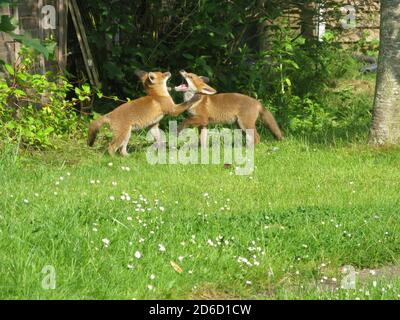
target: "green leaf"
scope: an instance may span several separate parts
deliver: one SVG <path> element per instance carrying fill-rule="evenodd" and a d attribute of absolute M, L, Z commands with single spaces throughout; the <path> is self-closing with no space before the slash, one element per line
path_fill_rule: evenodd
<path fill-rule="evenodd" d="M 44 55 L 44 56 L 47 60 L 49 57 L 50 52 L 49 51 L 45 46 L 43 46 L 39 39 L 31 39 L 23 35 L 18 35 L 14 33 L 10 33 L 11 36 L 17 41 L 31 48 Z"/>
<path fill-rule="evenodd" d="M 53 127 L 47 127 L 44 131 L 45 135 L 48 135 L 54 131 L 55 131 Z"/>
<path fill-rule="evenodd" d="M 17 76 L 18 79 L 24 81 L 28 80 L 27 79 L 27 75 L 23 73 L 18 73 Z"/>
<path fill-rule="evenodd" d="M 14 76 L 15 72 L 13 67 L 9 64 L 4 64 L 5 69 L 6 69 L 9 74 Z"/>
<path fill-rule="evenodd" d="M 14 122 L 7 122 L 5 127 L 9 129 L 11 129 L 15 128 L 15 126 Z"/>
<path fill-rule="evenodd" d="M 86 100 L 90 101 L 90 98 L 87 96 L 80 96 L 78 97 L 80 101 L 85 101 Z"/>
<path fill-rule="evenodd" d="M 49 53 L 49 54 L 53 54 L 57 45 L 57 42 L 56 41 L 52 41 L 50 42 L 49 42 L 45 44 L 44 45 L 44 46 Z"/>
<path fill-rule="evenodd" d="M 91 89 L 89 85 L 88 84 L 84 84 L 83 83 L 82 88 L 84 92 L 84 93 L 89 94 L 91 93 Z"/>
<path fill-rule="evenodd" d="M 0 18 L 0 31 L 4 32 L 9 33 L 15 30 L 16 26 L 12 23 L 12 19 L 11 17 L 6 15 L 2 15 Z"/>
<path fill-rule="evenodd" d="M 192 54 L 183 53 L 182 55 L 184 55 L 182 56 L 189 60 L 194 60 L 195 59 L 194 56 L 190 55 Z"/>
<path fill-rule="evenodd" d="M 17 89 L 16 90 L 15 88 L 14 93 L 17 97 L 26 96 L 26 94 L 23 90 Z"/>
<path fill-rule="evenodd" d="M 289 78 L 285 78 L 284 80 L 288 86 L 289 87 L 293 86 L 292 85 L 291 80 Z"/>

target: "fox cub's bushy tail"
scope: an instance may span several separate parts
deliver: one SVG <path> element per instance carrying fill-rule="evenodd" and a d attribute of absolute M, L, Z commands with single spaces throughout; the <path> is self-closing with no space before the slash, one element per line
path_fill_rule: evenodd
<path fill-rule="evenodd" d="M 273 134 L 276 138 L 277 140 L 281 140 L 283 139 L 283 135 L 274 117 L 270 111 L 261 106 L 260 111 L 261 118 L 264 124 L 264 126 L 268 128 Z"/>
<path fill-rule="evenodd" d="M 87 143 L 89 146 L 93 146 L 94 143 L 97 135 L 100 129 L 103 124 L 108 123 L 108 118 L 105 116 L 103 116 L 91 122 L 89 126 L 88 138 Z"/>

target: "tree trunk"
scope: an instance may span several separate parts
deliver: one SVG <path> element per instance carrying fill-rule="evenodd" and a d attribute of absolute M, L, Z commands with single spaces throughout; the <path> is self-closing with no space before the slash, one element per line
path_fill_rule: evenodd
<path fill-rule="evenodd" d="M 392 144 L 400 143 L 400 0 L 381 0 L 381 7 L 380 38 L 380 46 L 374 104 L 374 110 L 372 127 L 370 133 L 370 143 L 375 145 Z"/>
<path fill-rule="evenodd" d="M 260 22 L 257 27 L 258 39 L 258 47 L 259 51 L 266 51 L 271 49 L 270 32 L 269 28 L 271 24 L 268 20 L 263 20 L 265 21 Z M 258 6 L 260 10 L 264 10 L 268 13 L 269 13 L 268 2 L 267 0 L 258 0 Z"/>
<path fill-rule="evenodd" d="M 271 49 L 271 43 L 269 38 L 270 36 L 268 28 L 269 26 L 269 22 L 267 21 L 262 21 L 258 26 L 258 35 L 259 33 L 258 42 L 258 46 L 260 51 L 266 51 Z"/>
<path fill-rule="evenodd" d="M 314 1 L 310 0 L 304 0 L 299 2 L 300 12 L 300 18 L 301 32 L 307 41 L 312 41 L 316 39 L 315 34 L 316 24 L 315 26 L 316 9 L 316 5 Z"/>

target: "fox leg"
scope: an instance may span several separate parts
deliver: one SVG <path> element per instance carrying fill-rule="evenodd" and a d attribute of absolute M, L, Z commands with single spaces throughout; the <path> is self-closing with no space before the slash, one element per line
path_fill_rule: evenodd
<path fill-rule="evenodd" d="M 156 141 L 158 149 L 159 148 L 163 146 L 163 141 L 161 139 L 161 133 L 159 128 L 159 124 L 158 123 L 151 127 L 150 132 L 151 134 L 154 138 Z"/>
<path fill-rule="evenodd" d="M 126 146 L 129 140 L 131 132 L 131 128 L 130 127 L 128 128 L 119 128 L 118 130 L 114 130 L 113 135 L 113 139 L 109 145 L 108 150 L 109 153 L 112 157 L 118 149 L 122 148 L 121 153 L 123 156 L 127 156 Z M 124 146 L 125 143 L 125 148 Z"/>
<path fill-rule="evenodd" d="M 200 141 L 203 148 L 207 146 L 207 131 L 208 119 L 203 117 L 198 116 L 194 116 L 183 121 L 178 128 L 178 133 L 179 133 L 184 129 L 190 126 L 197 127 L 201 127 Z"/>
<path fill-rule="evenodd" d="M 250 130 L 249 135 L 250 133 L 250 137 L 247 136 L 247 133 L 246 136 L 246 140 L 248 145 L 257 144 L 260 142 L 260 137 L 258 133 L 256 128 L 255 121 L 243 119 L 244 118 L 239 118 L 238 121 L 238 123 L 241 129 L 242 129 L 246 134 L 246 129 Z"/>
<path fill-rule="evenodd" d="M 131 129 L 130 129 L 128 134 L 126 135 L 122 144 L 122 146 L 120 150 L 121 155 L 123 156 L 127 156 L 128 154 L 127 150 L 127 146 L 131 136 Z"/>

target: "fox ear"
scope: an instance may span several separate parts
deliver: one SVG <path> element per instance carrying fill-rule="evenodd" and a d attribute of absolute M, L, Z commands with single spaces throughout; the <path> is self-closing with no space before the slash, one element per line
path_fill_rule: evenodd
<path fill-rule="evenodd" d="M 135 70 L 135 72 L 134 72 L 137 77 L 142 81 L 144 81 L 146 79 L 147 73 L 147 72 L 140 70 Z"/>
<path fill-rule="evenodd" d="M 204 94 L 211 95 L 215 94 L 218 92 L 215 89 L 207 85 L 204 85 L 201 90 L 200 92 Z"/>
<path fill-rule="evenodd" d="M 149 72 L 148 74 L 148 78 L 152 84 L 153 82 L 154 84 L 156 77 L 156 76 L 153 72 Z"/>
<path fill-rule="evenodd" d="M 198 78 L 202 79 L 203 82 L 208 83 L 210 82 L 210 79 L 209 78 L 204 76 L 201 76 Z"/>

